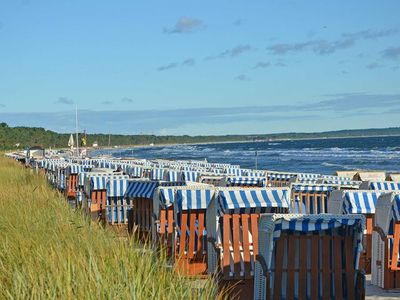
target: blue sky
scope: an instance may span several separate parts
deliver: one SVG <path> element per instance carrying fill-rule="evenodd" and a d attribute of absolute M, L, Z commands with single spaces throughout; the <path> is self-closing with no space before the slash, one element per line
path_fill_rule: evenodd
<path fill-rule="evenodd" d="M 74 108 L 77 104 L 79 109 L 80 128 L 89 132 L 175 134 L 234 134 L 334 130 L 339 129 L 399 126 L 398 117 L 400 110 L 400 36 L 399 1 L 235 1 L 69 1 L 1 0 L 0 5 L 0 119 L 12 125 L 40 126 L 63 132 L 74 131 Z"/>

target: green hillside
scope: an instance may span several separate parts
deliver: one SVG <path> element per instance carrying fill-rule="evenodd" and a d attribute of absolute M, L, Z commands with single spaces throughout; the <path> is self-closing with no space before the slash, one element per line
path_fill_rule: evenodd
<path fill-rule="evenodd" d="M 325 138 L 344 137 L 367 136 L 400 135 L 400 127 L 394 128 L 345 130 L 314 133 L 283 133 L 275 134 L 241 135 L 201 136 L 190 136 L 186 135 L 178 136 L 133 135 L 88 134 L 88 139 L 87 144 L 92 145 L 96 140 L 100 147 L 108 146 L 110 140 L 110 146 L 121 145 L 147 145 L 151 143 L 158 144 L 192 143 L 213 142 L 238 141 L 248 141 L 272 139 L 289 139 L 312 138 Z M 10 127 L 5 123 L 0 123 L 0 149 L 14 149 L 18 143 L 20 148 L 24 148 L 33 145 L 41 145 L 45 147 L 51 147 L 55 148 L 66 147 L 68 142 L 69 134 L 63 134 L 54 132 L 43 128 L 29 127 Z"/>

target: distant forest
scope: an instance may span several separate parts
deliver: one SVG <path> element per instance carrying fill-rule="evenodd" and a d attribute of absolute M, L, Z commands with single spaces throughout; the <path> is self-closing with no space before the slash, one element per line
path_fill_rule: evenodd
<path fill-rule="evenodd" d="M 160 144 L 195 143 L 238 141 L 251 141 L 285 139 L 329 138 L 368 136 L 400 135 L 400 127 L 394 128 L 346 130 L 321 132 L 319 133 L 288 133 L 247 135 L 191 136 L 187 135 L 175 136 L 140 135 L 90 134 L 87 135 L 87 146 L 91 146 L 96 141 L 99 147 L 118 146 Z M 5 150 L 9 150 L 18 148 L 23 149 L 30 146 L 39 145 L 44 147 L 61 148 L 66 148 L 70 134 L 64 134 L 36 127 L 10 127 L 5 123 L 0 123 L 0 149 Z"/>

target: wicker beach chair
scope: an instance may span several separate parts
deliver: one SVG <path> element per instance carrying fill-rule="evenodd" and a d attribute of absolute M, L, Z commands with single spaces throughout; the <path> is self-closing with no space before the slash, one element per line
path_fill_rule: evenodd
<path fill-rule="evenodd" d="M 220 289 L 229 289 L 233 296 L 243 299 L 247 299 L 252 298 L 253 290 L 254 261 L 258 253 L 258 221 L 260 213 L 271 212 L 287 213 L 289 209 L 288 202 L 289 188 L 260 188 L 254 187 L 250 188 L 232 187 L 226 188 L 218 188 L 217 193 L 211 202 L 207 211 L 208 245 L 208 271 L 210 274 L 216 272 L 219 274 L 219 285 Z"/>
<path fill-rule="evenodd" d="M 318 215 L 274 214 L 261 214 L 259 224 L 259 253 L 255 267 L 254 284 L 254 299 L 258 300 L 269 299 L 364 299 L 364 274 L 358 267 L 360 252 L 362 248 L 361 241 L 364 228 L 364 215 L 336 215 L 324 214 Z"/>
<path fill-rule="evenodd" d="M 376 285 L 384 289 L 400 289 L 400 205 L 400 192 L 392 192 L 380 195 L 376 208 L 375 225 L 372 237 L 372 243 L 373 247 L 372 256 L 372 284 Z"/>

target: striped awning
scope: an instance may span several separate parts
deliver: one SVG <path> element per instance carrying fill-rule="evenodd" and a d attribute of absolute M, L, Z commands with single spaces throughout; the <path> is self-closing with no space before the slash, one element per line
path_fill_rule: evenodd
<path fill-rule="evenodd" d="M 213 189 L 198 189 L 194 188 L 192 189 L 178 189 L 176 193 L 176 200 L 179 210 L 184 211 L 182 210 L 199 209 L 207 209 L 208 206 L 215 192 Z"/>
<path fill-rule="evenodd" d="M 171 182 L 175 182 L 180 180 L 181 176 L 181 172 L 177 170 L 169 170 L 168 169 L 167 176 L 166 180 Z"/>
<path fill-rule="evenodd" d="M 271 179 L 273 180 L 277 179 L 282 180 L 288 180 L 292 178 L 297 176 L 297 174 L 292 174 L 276 173 L 267 173 L 267 177 L 270 181 Z"/>
<path fill-rule="evenodd" d="M 139 166 L 130 166 L 127 171 L 127 172 L 130 176 L 130 177 L 134 178 L 138 178 L 142 177 L 143 173 L 143 168 Z"/>
<path fill-rule="evenodd" d="M 152 180 L 162 180 L 164 175 L 164 169 L 153 169 L 152 171 L 151 169 L 150 178 Z"/>
<path fill-rule="evenodd" d="M 229 176 L 226 178 L 227 186 L 256 186 L 261 187 L 265 186 L 266 178 L 259 177 L 239 176 Z"/>
<path fill-rule="evenodd" d="M 107 183 L 107 197 L 124 197 L 127 187 L 128 179 L 122 179 L 110 178 Z"/>
<path fill-rule="evenodd" d="M 242 170 L 238 168 L 227 168 L 226 170 L 225 168 L 225 173 L 228 175 L 232 175 L 241 176 L 242 174 Z"/>
<path fill-rule="evenodd" d="M 396 221 L 400 221 L 400 194 L 396 194 L 394 197 L 393 203 L 392 206 L 392 215 L 394 220 Z"/>
<path fill-rule="evenodd" d="M 334 188 L 333 186 L 323 185 L 296 185 L 296 184 L 292 186 L 292 189 L 297 192 L 304 191 L 323 192 L 331 192 Z"/>
<path fill-rule="evenodd" d="M 154 181 L 129 181 L 125 195 L 126 197 L 133 198 L 141 197 L 144 198 L 153 198 L 154 190 L 158 187 L 159 183 L 160 182 Z"/>
<path fill-rule="evenodd" d="M 182 174 L 182 180 L 188 182 L 196 182 L 199 175 L 199 173 L 195 171 L 184 171 Z"/>
<path fill-rule="evenodd" d="M 170 206 L 174 203 L 175 199 L 175 189 L 171 187 L 163 187 L 159 188 L 160 195 L 160 199 L 162 203 L 165 207 L 169 207 Z"/>
<path fill-rule="evenodd" d="M 314 179 L 320 178 L 321 176 L 320 174 L 316 174 L 304 173 L 299 173 L 297 176 L 297 178 L 309 179 L 313 178 Z"/>
<path fill-rule="evenodd" d="M 219 190 L 218 195 L 218 199 L 221 210 L 225 213 L 231 212 L 233 213 L 237 213 L 247 209 L 250 210 L 255 210 L 255 212 L 264 212 L 266 208 L 288 208 L 288 199 L 287 190 L 281 189 L 276 189 L 266 188 L 264 189 L 223 189 Z"/>
<path fill-rule="evenodd" d="M 324 183 L 329 184 L 344 186 L 353 187 L 357 187 L 362 183 L 359 181 L 347 181 L 337 180 L 333 180 L 327 179 L 329 180 L 324 180 Z"/>
<path fill-rule="evenodd" d="M 344 196 L 343 208 L 345 213 L 352 214 L 375 214 L 375 209 L 377 201 L 381 193 L 377 192 L 362 191 L 347 191 Z"/>
<path fill-rule="evenodd" d="M 106 176 L 91 176 L 90 179 L 90 189 L 93 190 L 103 190 L 107 189 L 107 183 L 108 177 Z"/>
<path fill-rule="evenodd" d="M 394 182 L 386 181 L 384 182 L 370 182 L 370 189 L 373 190 L 394 191 L 396 191 L 400 190 L 400 182 Z"/>

